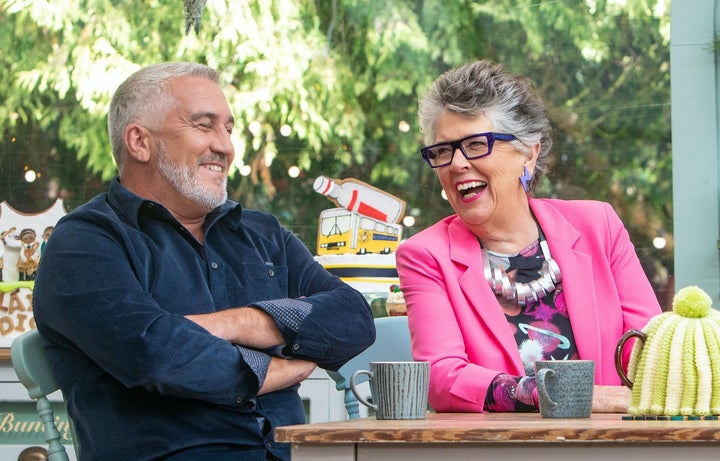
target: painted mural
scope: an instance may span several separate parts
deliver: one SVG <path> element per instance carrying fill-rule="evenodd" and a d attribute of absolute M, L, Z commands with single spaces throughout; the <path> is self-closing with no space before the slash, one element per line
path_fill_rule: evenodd
<path fill-rule="evenodd" d="M 58 199 L 50 208 L 39 213 L 29 214 L 18 211 L 5 201 L 0 201 L 0 347 L 9 347 L 15 337 L 25 331 L 35 328 L 32 310 L 32 295 L 37 268 L 46 242 L 58 220 L 67 213 L 62 201 Z"/>

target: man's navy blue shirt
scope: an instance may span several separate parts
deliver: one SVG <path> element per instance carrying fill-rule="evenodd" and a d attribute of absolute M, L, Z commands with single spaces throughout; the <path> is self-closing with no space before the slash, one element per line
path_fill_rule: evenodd
<path fill-rule="evenodd" d="M 34 291 L 34 312 L 37 326 L 48 347 L 48 354 L 78 432 L 82 460 L 211 459 L 226 459 L 219 453 L 236 453 L 232 459 L 265 459 L 266 452 L 281 459 L 289 459 L 289 447 L 272 441 L 274 426 L 304 423 L 304 411 L 296 387 L 260 396 L 255 395 L 265 377 L 270 356 L 215 337 L 183 315 L 209 313 L 233 307 L 254 306 L 272 314 L 287 343 L 278 355 L 314 361 L 321 367 L 334 370 L 370 345 L 375 336 L 372 314 L 364 296 L 321 268 L 300 240 L 268 213 L 245 209 L 230 200 L 207 216 L 204 228 L 204 244 L 200 244 L 163 206 L 130 193 L 116 178 L 108 191 L 68 214 L 57 225 L 42 256 Z"/>

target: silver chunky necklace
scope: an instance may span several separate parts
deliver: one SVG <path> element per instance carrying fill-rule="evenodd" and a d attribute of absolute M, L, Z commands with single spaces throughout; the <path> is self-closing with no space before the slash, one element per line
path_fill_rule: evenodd
<path fill-rule="evenodd" d="M 511 282 L 504 268 L 491 266 L 488 251 L 483 247 L 481 251 L 484 267 L 484 275 L 490 287 L 497 296 L 501 296 L 510 301 L 516 301 L 519 306 L 524 307 L 529 300 L 536 302 L 549 293 L 553 292 L 562 278 L 559 266 L 551 257 L 549 247 L 542 231 L 538 227 L 540 236 L 540 245 L 544 260 L 541 271 L 541 275 L 538 279 L 528 282 Z"/>

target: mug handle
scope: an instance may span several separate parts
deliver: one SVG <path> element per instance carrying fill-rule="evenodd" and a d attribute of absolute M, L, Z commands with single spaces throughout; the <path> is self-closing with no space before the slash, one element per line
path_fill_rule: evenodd
<path fill-rule="evenodd" d="M 374 379 L 374 375 L 371 371 L 365 370 L 356 370 L 352 375 L 350 379 L 350 387 L 353 394 L 359 402 L 377 412 L 378 410 L 377 406 L 369 402 L 362 397 L 360 393 L 356 388 L 356 378 L 363 374 L 367 375 L 370 380 Z"/>
<path fill-rule="evenodd" d="M 628 377 L 622 367 L 622 354 L 626 343 L 629 339 L 634 337 L 641 341 L 644 343 L 647 337 L 641 330 L 631 329 L 621 336 L 616 347 L 615 356 L 615 365 L 616 371 L 624 385 L 630 389 L 632 389 L 634 384 Z"/>
<path fill-rule="evenodd" d="M 536 372 L 536 385 L 537 389 L 542 401 L 547 402 L 549 408 L 553 410 L 557 408 L 558 404 L 550 398 L 546 385 L 545 380 L 547 374 L 551 377 L 555 376 L 555 371 L 551 369 L 547 368 L 543 368 Z"/>

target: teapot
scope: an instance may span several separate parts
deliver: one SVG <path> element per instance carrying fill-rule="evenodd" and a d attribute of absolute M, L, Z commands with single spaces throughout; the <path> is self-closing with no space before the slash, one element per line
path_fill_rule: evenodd
<path fill-rule="evenodd" d="M 622 383 L 632 390 L 627 412 L 634 415 L 720 415 L 720 312 L 711 308 L 712 300 L 703 290 L 696 286 L 689 286 L 678 291 L 674 297 L 672 311 L 659 314 L 649 320 L 642 330 L 629 330 L 619 339 L 615 353 L 615 366 Z M 626 374 L 623 369 L 621 361 L 626 342 L 635 337 Z"/>

